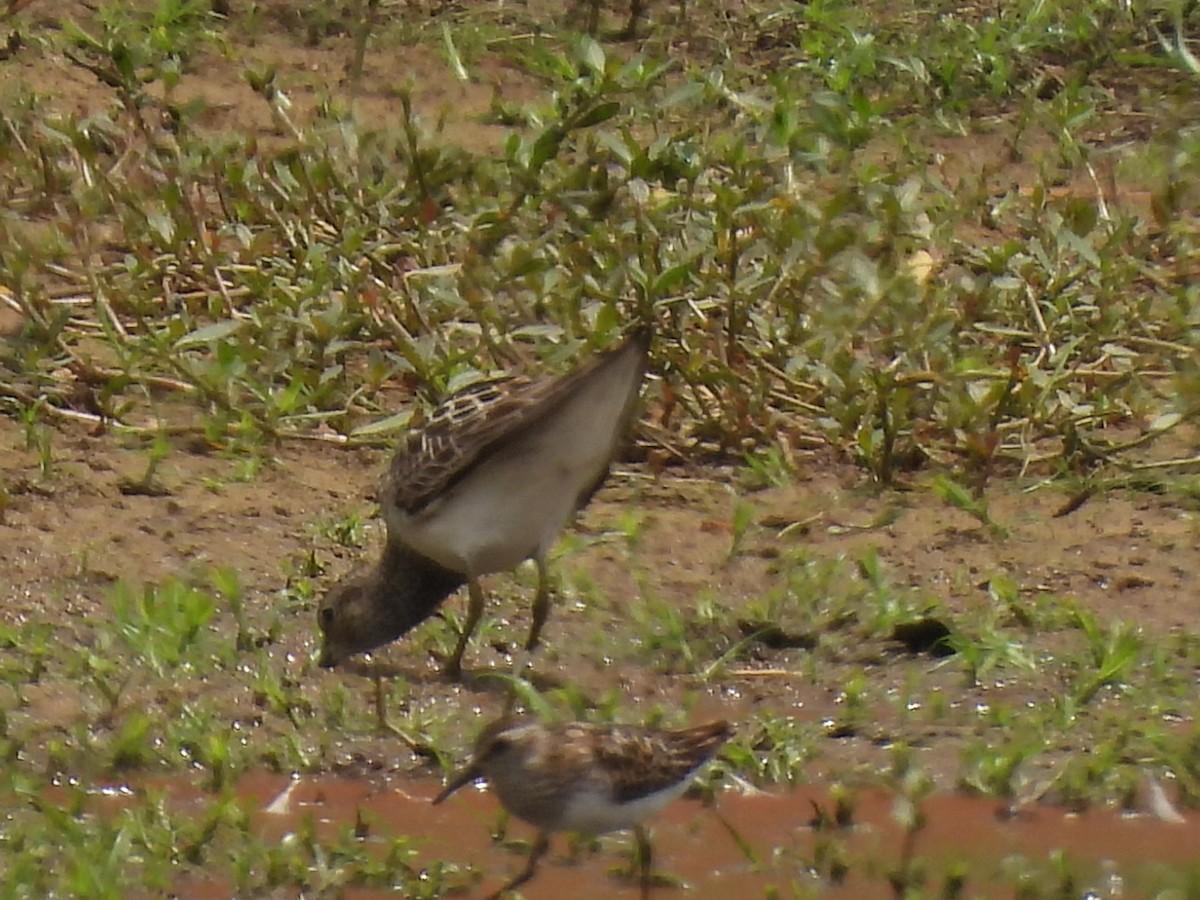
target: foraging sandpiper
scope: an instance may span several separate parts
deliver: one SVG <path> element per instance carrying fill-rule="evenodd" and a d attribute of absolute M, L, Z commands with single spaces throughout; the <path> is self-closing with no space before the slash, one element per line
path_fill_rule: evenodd
<path fill-rule="evenodd" d="M 486 726 L 478 738 L 471 762 L 432 801 L 437 805 L 467 783 L 485 777 L 507 811 L 540 830 L 524 868 L 490 897 L 497 898 L 532 878 L 538 861 L 548 848 L 551 833 L 570 831 L 593 835 L 632 828 L 637 840 L 643 898 L 650 890 L 650 845 L 641 822 L 686 791 L 691 776 L 734 732 L 729 722 L 719 721 L 675 731 L 632 726 L 577 723 L 549 725 L 528 721 L 502 719 Z"/>
<path fill-rule="evenodd" d="M 318 609 L 318 621 L 323 637 L 320 665 L 332 668 L 354 653 L 369 651 L 401 636 L 434 613 L 442 601 L 466 581 L 470 592 L 467 616 L 456 647 L 444 668 L 449 677 L 458 677 L 466 645 L 482 614 L 484 599 L 479 576 L 511 569 L 530 557 L 537 563 L 538 581 L 526 650 L 536 648 L 550 602 L 546 557 L 559 532 L 602 484 L 635 409 L 647 361 L 651 331 L 642 327 L 618 347 L 561 378 L 512 376 L 471 386 L 444 401 L 424 427 L 408 436 L 398 449 L 380 484 L 380 500 L 387 527 L 386 546 L 377 565 L 348 577 L 331 589 Z"/>

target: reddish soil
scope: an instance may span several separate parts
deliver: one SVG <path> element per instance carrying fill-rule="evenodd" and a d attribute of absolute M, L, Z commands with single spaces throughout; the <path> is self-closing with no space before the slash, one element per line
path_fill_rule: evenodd
<path fill-rule="evenodd" d="M 876 710 L 856 738 L 840 742 L 834 759 L 816 759 L 808 775 L 844 770 L 854 762 L 885 763 L 889 742 L 902 738 L 916 745 L 945 788 L 953 787 L 962 723 L 899 721 L 893 699 L 915 672 L 939 687 L 951 706 L 1000 698 L 1011 703 L 1047 701 L 1057 682 L 1032 676 L 966 688 L 960 667 L 936 667 L 928 657 L 900 654 L 884 640 L 831 646 L 814 672 L 809 650 L 759 648 L 708 685 L 681 674 L 673 663 L 614 666 L 598 655 L 614 634 L 641 641 L 629 612 L 648 597 L 691 616 L 699 597 L 718 598 L 730 621 L 781 587 L 778 556 L 791 553 L 813 560 L 850 557 L 874 547 L 895 590 L 942 603 L 949 619 L 979 615 L 991 604 L 986 583 L 998 575 L 1014 581 L 1025 604 L 1042 594 L 1136 624 L 1150 636 L 1186 630 L 1196 613 L 1187 588 L 1200 577 L 1193 513 L 1155 495 L 1110 495 L 1094 499 L 1068 517 L 1052 517 L 1065 498 L 1052 488 L 1028 493 L 1002 485 L 991 492 L 991 513 L 1012 530 L 1007 540 L 990 537 L 973 519 L 922 492 L 877 494 L 856 470 L 813 459 L 813 469 L 792 486 L 743 495 L 768 526 L 753 527 L 740 555 L 728 560 L 735 490 L 730 471 L 713 470 L 653 475 L 622 468 L 586 511 L 577 531 L 587 539 L 556 564 L 567 594 L 555 606 L 535 668 L 546 684 L 573 682 L 593 698 L 619 688 L 628 707 L 698 703 L 695 716 L 773 709 L 815 722 L 838 716 L 846 681 L 865 671 Z M 237 570 L 251 611 L 265 619 L 285 582 L 312 551 L 329 569 L 315 581 L 318 590 L 375 549 L 352 553 L 316 535 L 317 528 L 354 512 L 369 519 L 374 477 L 387 455 L 302 443 L 281 447 L 274 463 L 250 481 L 232 481 L 235 463 L 176 451 L 158 473 L 166 497 L 127 496 L 121 478 L 140 474 L 145 456 L 121 448 L 119 440 L 64 427 L 55 435 L 53 476 L 45 481 L 17 423 L 0 419 L 0 462 L 12 496 L 0 527 L 7 576 L 0 588 L 0 617 L 6 622 L 54 620 L 64 641 L 86 641 L 94 617 L 106 615 L 108 590 L 118 578 L 131 584 L 200 575 L 215 564 Z M 465 663 L 472 672 L 502 669 L 527 628 L 531 577 L 523 572 L 518 590 L 507 576 L 488 581 L 501 597 L 490 604 L 491 639 L 473 641 Z M 408 677 L 414 708 L 434 709 L 472 696 L 481 714 L 493 711 L 483 681 L 460 688 L 443 683 L 419 633 L 393 646 L 384 657 L 391 672 Z M 279 642 L 271 649 L 293 674 L 312 680 L 352 678 L 361 666 L 328 674 L 311 665 L 317 636 L 311 609 L 287 614 Z M 27 711 L 59 720 L 81 712 L 72 687 L 32 692 L 44 709 Z M 368 740 L 357 746 L 371 769 L 396 767 L 395 744 Z M 632 506 L 645 522 L 637 548 L 630 557 L 618 530 Z M 867 528 L 893 506 L 891 525 Z M 1031 647 L 1058 636 L 1029 634 Z M 780 538 L 781 525 L 808 523 Z M 460 596 L 448 602 L 455 611 L 466 602 Z"/>
<path fill-rule="evenodd" d="M 825 740 L 805 775 L 815 782 L 886 764 L 891 744 L 907 740 L 944 792 L 954 788 L 961 748 L 971 734 L 961 724 L 899 718 L 892 700 L 915 670 L 939 684 L 951 708 L 1001 697 L 1013 704 L 1046 702 L 1055 682 L 1036 678 L 965 687 L 961 669 L 937 669 L 927 656 L 905 656 L 882 640 L 840 653 L 817 673 L 807 650 L 759 648 L 710 683 L 674 673 L 671 665 L 614 665 L 594 654 L 602 631 L 639 640 L 628 619 L 646 597 L 689 612 L 700 595 L 717 598 L 731 617 L 780 588 L 780 554 L 820 560 L 877 549 L 891 583 L 942 604 L 948 617 L 969 617 L 988 605 L 987 581 L 1001 574 L 1015 583 L 1023 599 L 1052 594 L 1107 618 L 1134 621 L 1147 636 L 1164 636 L 1193 627 L 1200 568 L 1195 511 L 1160 495 L 1124 493 L 1097 496 L 1072 515 L 1053 517 L 1067 499 L 1053 487 L 1028 492 L 1017 482 L 993 486 L 988 495 L 993 516 L 1012 530 L 1007 540 L 990 536 L 975 520 L 922 492 L 875 492 L 860 470 L 814 455 L 794 486 L 744 494 L 728 470 L 619 471 L 585 513 L 578 530 L 586 539 L 557 564 L 567 595 L 551 616 L 536 670 L 550 682 L 577 682 L 590 697 L 619 690 L 622 712 L 694 703 L 694 719 L 769 709 L 811 723 L 841 715 L 845 682 L 861 671 L 871 685 L 872 717 L 853 734 Z M 353 555 L 317 532 L 352 512 L 370 516 L 369 492 L 386 455 L 298 442 L 281 447 L 256 478 L 237 480 L 237 462 L 175 449 L 159 471 L 165 497 L 133 496 L 121 492 L 121 479 L 141 475 L 146 458 L 114 437 L 67 425 L 55 429 L 52 472 L 44 475 L 18 421 L 0 417 L 0 470 L 11 497 L 0 510 L 0 622 L 53 621 L 61 641 L 85 641 L 113 583 L 195 577 L 218 563 L 238 571 L 252 616 L 267 617 L 289 573 L 299 572 L 311 552 L 328 570 L 315 580 L 318 592 L 354 563 Z M 495 804 L 472 794 L 435 811 L 426 805 L 436 773 L 388 739 L 350 734 L 340 740 L 347 773 L 364 778 L 303 788 L 321 819 L 346 824 L 363 807 L 381 829 L 429 829 L 429 852 L 503 873 L 519 862 L 487 841 Z M 809 826 L 816 789 L 785 797 L 721 798 L 720 809 L 754 847 L 784 850 L 756 873 L 709 811 L 681 802 L 660 822 L 659 864 L 697 887 L 688 897 L 730 897 L 730 885 L 802 876 L 816 839 Z M 1198 820 L 1189 812 L 1189 827 L 1127 822 L 1106 811 L 1072 819 L 1049 808 L 1001 821 L 992 804 L 940 795 L 928 808 L 933 825 L 919 840 L 953 857 L 988 844 L 990 857 L 1067 845 L 1087 860 L 1190 861 Z M 265 142 L 286 140 L 241 74 L 243 66 L 276 65 L 299 122 L 311 115 L 323 90 L 340 81 L 350 50 L 350 38 L 336 33 L 309 47 L 288 24 L 286 0 L 264 4 L 265 31 L 237 47 L 238 62 L 207 50 L 178 90 L 180 98 L 204 97 L 211 129 L 256 132 Z M 532 79 L 499 63 L 483 63 L 470 83 L 455 79 L 439 53 L 406 45 L 370 54 L 362 88 L 339 95 L 366 120 L 399 119 L 398 86 L 415 73 L 414 104 L 428 122 L 445 115 L 445 138 L 484 152 L 498 147 L 507 130 L 480 121 L 496 95 L 517 104 L 538 96 Z M 481 683 L 453 686 L 440 681 L 419 636 L 393 647 L 387 658 L 395 672 L 407 675 L 410 709 L 471 709 L 460 724 L 463 740 L 498 709 L 498 698 Z M 113 93 L 81 69 L 28 48 L 0 66 L 0 91 L 20 85 L 45 96 L 46 107 L 84 112 L 110 108 Z M 634 889 L 606 875 L 615 861 L 611 849 L 564 864 L 560 839 L 526 896 L 631 897 Z M 517 600 L 507 577 L 490 580 L 506 596 L 489 607 L 495 641 L 476 641 L 467 652 L 469 669 L 501 668 L 527 628 L 529 578 L 521 575 Z M 292 675 L 318 685 L 349 678 L 366 702 L 368 682 L 351 672 L 322 672 L 311 664 L 316 638 L 312 609 L 290 610 L 272 654 Z M 84 699 L 73 685 L 49 683 L 29 689 L 21 715 L 66 726 L 86 716 Z M 896 848 L 887 801 L 873 795 L 862 798 L 863 828 L 847 837 L 853 847 Z M 42 0 L 20 12 L 38 29 L 92 14 L 84 3 Z M 737 494 L 755 506 L 757 519 L 740 554 L 728 560 Z M 631 556 L 619 534 L 630 508 L 645 519 L 639 545 Z M 827 896 L 893 896 L 884 878 Z M 266 776 L 244 793 L 266 804 L 284 785 Z M 577 602 L 590 581 L 600 604 Z M 17 327 L 0 318 L 0 340 Z M 380 780 L 379 771 L 404 773 L 405 779 Z M 891 524 L 869 527 L 894 508 Z M 183 891 L 201 897 L 201 884 Z"/>
<path fill-rule="evenodd" d="M 655 873 L 685 886 L 689 900 L 723 900 L 804 889 L 831 900 L 887 900 L 896 896 L 889 879 L 909 861 L 937 883 L 948 883 L 959 865 L 970 864 L 960 897 L 1012 897 L 1022 877 L 1052 883 L 1051 874 L 1070 872 L 1077 884 L 1102 889 L 1112 871 L 1120 871 L 1135 897 L 1140 875 L 1160 865 L 1186 866 L 1195 860 L 1194 836 L 1200 824 L 1200 812 L 1189 812 L 1185 822 L 1172 823 L 1100 809 L 1079 813 L 1047 806 L 1011 812 L 991 800 L 937 795 L 920 805 L 928 823 L 906 843 L 895 796 L 877 789 L 852 795 L 850 819 L 836 826 L 819 817 L 835 806 L 826 789 L 811 787 L 745 796 L 725 792 L 711 808 L 684 799 L 656 817 L 651 840 Z M 238 793 L 253 807 L 253 828 L 267 839 L 282 839 L 313 819 L 318 834 L 333 838 L 353 826 L 367 843 L 382 846 L 390 834 L 418 835 L 418 854 L 411 867 L 470 862 L 487 873 L 475 893 L 495 890 L 522 865 L 534 832 L 513 820 L 500 832 L 499 806 L 487 793 L 469 792 L 442 806 L 431 805 L 433 790 L 423 786 L 378 790 L 359 780 L 319 779 L 256 775 L 243 778 Z M 640 895 L 638 880 L 630 874 L 632 841 L 621 836 L 578 845 L 559 835 L 521 893 L 528 900 L 632 898 Z M 217 878 L 203 882 L 190 878 L 178 884 L 179 895 L 197 900 L 229 896 L 229 888 Z M 210 799 L 177 783 L 164 785 L 174 806 L 201 811 Z M 95 806 L 108 813 L 128 804 L 130 794 L 111 790 L 97 793 Z M 350 887 L 341 894 L 347 900 L 381 900 L 392 893 Z M 847 867 L 844 878 L 831 877 L 834 861 Z M 1069 863 L 1054 863 L 1052 852 L 1062 852 Z"/>

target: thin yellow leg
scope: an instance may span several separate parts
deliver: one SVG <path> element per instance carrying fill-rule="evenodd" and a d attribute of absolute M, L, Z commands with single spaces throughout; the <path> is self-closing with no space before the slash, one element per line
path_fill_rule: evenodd
<path fill-rule="evenodd" d="M 447 662 L 444 669 L 445 675 L 453 680 L 458 680 L 461 676 L 461 661 L 468 642 L 482 616 L 484 604 L 484 598 L 482 590 L 477 578 L 472 574 L 468 574 L 468 582 L 469 598 L 467 616 L 456 647 L 452 656 Z"/>
<path fill-rule="evenodd" d="M 526 669 L 530 666 L 532 653 L 539 643 L 540 634 L 548 616 L 550 605 L 550 594 L 548 565 L 543 557 L 539 555 L 534 560 L 537 567 L 538 576 L 536 592 L 533 604 L 531 629 L 523 650 L 515 655 L 513 670 L 514 680 L 524 677 Z M 512 711 L 516 700 L 516 684 L 510 692 L 505 709 L 506 715 Z"/>
<path fill-rule="evenodd" d="M 540 634 L 549 614 L 550 604 L 550 593 L 548 565 L 543 556 L 539 555 L 535 559 L 538 576 L 536 593 L 533 604 L 531 629 L 525 646 L 525 650 L 532 651 L 538 646 Z"/>

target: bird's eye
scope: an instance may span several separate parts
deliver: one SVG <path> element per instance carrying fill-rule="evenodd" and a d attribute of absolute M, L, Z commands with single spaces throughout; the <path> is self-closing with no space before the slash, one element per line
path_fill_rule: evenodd
<path fill-rule="evenodd" d="M 334 616 L 334 609 L 330 606 L 324 606 L 319 611 L 319 624 L 323 629 L 327 629 L 333 624 Z"/>

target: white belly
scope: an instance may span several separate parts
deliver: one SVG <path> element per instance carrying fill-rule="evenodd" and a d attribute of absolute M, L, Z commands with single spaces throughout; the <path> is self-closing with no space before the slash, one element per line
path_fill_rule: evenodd
<path fill-rule="evenodd" d="M 606 793 L 584 792 L 574 795 L 565 808 L 561 821 L 561 829 L 595 835 L 632 828 L 683 794 L 691 781 L 686 778 L 680 782 L 656 793 L 622 804 L 613 803 Z"/>
<path fill-rule="evenodd" d="M 388 527 L 402 542 L 445 567 L 471 575 L 510 570 L 527 558 L 547 553 L 561 529 L 570 521 L 583 495 L 606 470 L 620 436 L 623 413 L 637 384 L 629 385 L 630 373 L 621 370 L 586 385 L 560 409 L 480 464 L 446 494 L 414 515 L 394 511 Z"/>

